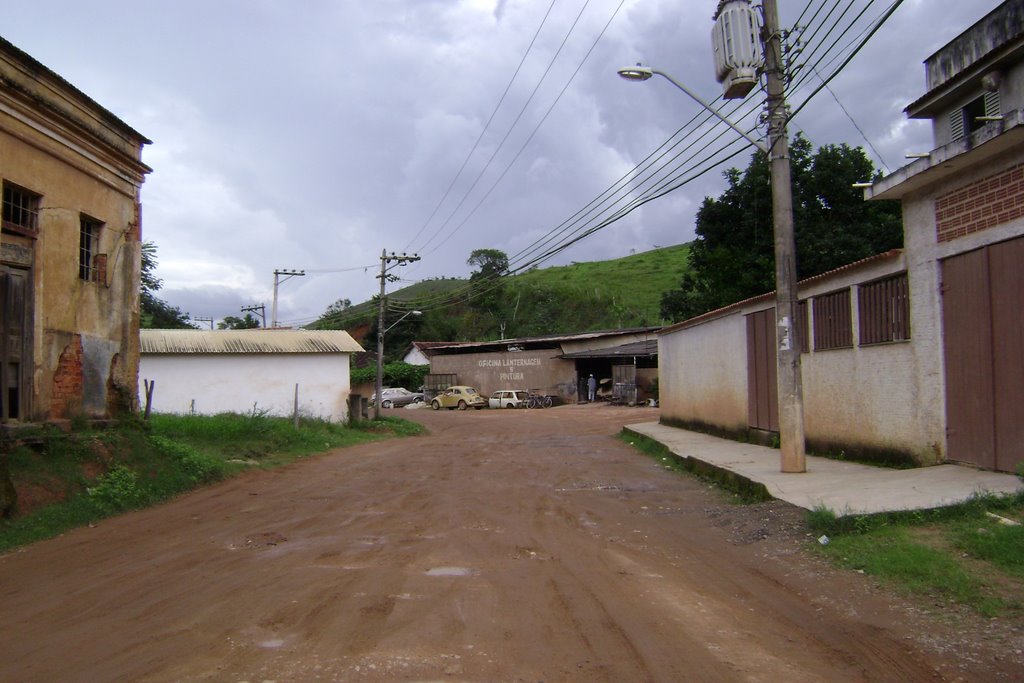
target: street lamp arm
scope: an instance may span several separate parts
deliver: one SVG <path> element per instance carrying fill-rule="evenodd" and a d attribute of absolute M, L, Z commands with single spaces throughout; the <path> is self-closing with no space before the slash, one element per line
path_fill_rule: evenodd
<path fill-rule="evenodd" d="M 700 97 L 670 75 L 658 69 L 638 65 L 634 67 L 628 67 L 618 70 L 619 75 L 628 80 L 648 80 L 654 73 L 666 79 L 712 114 L 725 123 L 745 139 L 754 145 L 761 151 L 767 154 L 769 150 L 768 146 L 763 142 L 754 138 L 744 131 Z"/>
<path fill-rule="evenodd" d="M 651 69 L 652 73 L 662 76 L 718 118 L 729 126 L 743 137 L 754 145 L 761 151 L 767 154 L 769 150 L 767 145 L 763 142 L 752 137 L 698 96 L 668 74 L 656 69 Z"/>
<path fill-rule="evenodd" d="M 401 322 L 410 315 L 422 315 L 422 312 L 417 310 L 412 310 L 407 312 L 403 315 L 397 320 L 385 329 L 383 333 L 385 334 Z"/>

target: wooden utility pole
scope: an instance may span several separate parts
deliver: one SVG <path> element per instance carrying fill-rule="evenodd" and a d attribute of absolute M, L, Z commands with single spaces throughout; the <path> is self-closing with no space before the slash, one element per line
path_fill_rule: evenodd
<path fill-rule="evenodd" d="M 806 472 L 800 341 L 797 337 L 798 300 L 790 161 L 787 128 L 788 112 L 785 101 L 785 69 L 778 15 L 777 0 L 763 0 L 764 23 L 762 37 L 767 85 L 767 104 L 769 123 L 769 149 L 773 208 L 775 267 L 776 271 L 777 375 L 781 461 L 781 472 Z"/>

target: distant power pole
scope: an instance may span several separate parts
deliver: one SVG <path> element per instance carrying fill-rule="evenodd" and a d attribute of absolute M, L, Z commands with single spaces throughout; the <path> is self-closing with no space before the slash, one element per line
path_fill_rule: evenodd
<path fill-rule="evenodd" d="M 304 270 L 290 270 L 286 269 L 282 270 L 274 269 L 273 299 L 272 304 L 271 325 L 272 329 L 277 327 L 277 318 L 278 288 L 280 283 L 296 276 L 305 276 Z"/>
<path fill-rule="evenodd" d="M 392 252 L 389 256 L 384 248 L 381 255 L 381 270 L 378 277 L 380 281 L 379 311 L 375 387 L 374 419 L 379 420 L 381 416 L 383 364 L 384 342 L 385 329 L 384 325 L 386 305 L 386 282 L 399 279 L 395 276 L 388 273 L 390 269 L 420 260 L 419 255 L 396 254 Z"/>
<path fill-rule="evenodd" d="M 208 322 L 212 331 L 214 328 L 214 319 L 211 317 L 203 317 L 197 316 L 192 319 L 196 322 Z"/>
<path fill-rule="evenodd" d="M 241 307 L 240 311 L 244 313 L 253 312 L 258 313 L 262 322 L 262 326 L 265 330 L 266 326 L 265 304 L 261 304 L 245 307 Z"/>

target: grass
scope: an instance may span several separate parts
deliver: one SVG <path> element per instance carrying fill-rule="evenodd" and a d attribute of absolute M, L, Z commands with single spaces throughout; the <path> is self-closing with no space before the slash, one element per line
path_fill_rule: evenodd
<path fill-rule="evenodd" d="M 872 515 L 837 516 L 822 507 L 808 513 L 808 524 L 814 533 L 829 536 L 828 545 L 817 545 L 823 553 L 840 566 L 864 572 L 905 593 L 938 602 L 966 605 L 986 617 L 1024 616 L 1024 526 L 1006 525 L 989 513 L 1014 521 L 1024 521 L 1024 493 L 1009 497 L 978 496 L 962 504 L 934 510 Z"/>
<path fill-rule="evenodd" d="M 838 566 L 862 572 L 903 593 L 934 604 L 967 606 L 985 617 L 1024 619 L 1024 492 L 1013 496 L 978 495 L 961 504 L 937 509 L 867 515 L 837 515 L 823 506 L 808 512 L 806 522 L 814 538 L 827 537 L 827 544 L 815 542 L 814 547 Z M 767 493 L 750 482 L 727 477 L 716 471 L 703 472 L 673 454 L 659 442 L 624 430 L 620 438 L 668 469 L 691 472 L 732 492 L 737 503 L 765 501 Z M 1016 521 L 1019 525 L 1008 524 L 1003 520 Z"/>
<path fill-rule="evenodd" d="M 358 422 L 350 426 L 316 420 L 301 420 L 297 430 L 291 420 L 258 415 L 225 414 L 211 417 L 154 415 L 148 423 L 132 421 L 101 431 L 84 428 L 66 434 L 50 427 L 19 433 L 20 444 L 7 452 L 8 471 L 19 492 L 19 503 L 26 514 L 0 521 L 0 552 L 60 534 L 75 527 L 87 525 L 114 514 L 155 504 L 178 494 L 252 468 L 273 468 L 316 453 L 395 436 L 417 435 L 424 431 L 421 425 L 396 418 Z"/>
<path fill-rule="evenodd" d="M 699 461 L 680 458 L 659 442 L 642 435 L 623 430 L 619 436 L 620 440 L 632 446 L 654 460 L 666 469 L 686 474 L 716 485 L 722 490 L 728 493 L 733 503 L 744 504 L 758 503 L 771 499 L 764 487 L 751 481 L 733 476 L 726 471 L 703 466 Z"/>
<path fill-rule="evenodd" d="M 518 321 L 514 335 L 527 336 L 653 325 L 661 323 L 660 303 L 663 292 L 677 288 L 688 267 L 689 243 L 659 248 L 608 261 L 580 262 L 569 265 L 532 269 L 505 279 L 506 295 L 510 309 L 500 313 Z M 410 306 L 428 309 L 436 300 L 450 298 L 469 284 L 469 279 L 449 279 L 421 281 L 391 292 L 388 299 L 406 301 Z M 342 322 L 350 328 L 358 322 L 371 323 L 376 312 L 376 305 L 372 300 L 353 305 L 347 310 Z M 455 307 L 447 312 L 460 320 L 455 329 L 464 329 L 468 323 L 466 310 Z"/>
<path fill-rule="evenodd" d="M 613 298 L 617 307 L 638 313 L 648 320 L 660 320 L 660 300 L 664 292 L 676 288 L 688 267 L 689 244 L 660 248 L 608 261 L 574 263 L 568 266 L 557 266 L 533 270 L 511 278 L 511 289 L 524 286 L 564 286 L 580 292 L 584 300 L 591 297 L 597 299 Z"/>

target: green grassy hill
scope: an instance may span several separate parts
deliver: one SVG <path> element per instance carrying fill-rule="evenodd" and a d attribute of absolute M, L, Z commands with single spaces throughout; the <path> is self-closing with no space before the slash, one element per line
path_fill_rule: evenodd
<path fill-rule="evenodd" d="M 579 299 L 612 299 L 615 305 L 651 322 L 646 324 L 658 324 L 661 295 L 664 291 L 678 287 L 680 279 L 686 270 L 689 245 L 683 244 L 640 253 L 608 261 L 584 262 L 533 270 L 510 278 L 511 287 L 523 286 L 567 288 L 578 295 Z"/>
<path fill-rule="evenodd" d="M 503 291 L 497 303 L 486 311 L 470 304 L 468 279 L 449 278 L 426 280 L 388 293 L 389 299 L 406 303 L 409 308 L 423 310 L 423 316 L 409 319 L 388 335 L 386 352 L 389 359 L 402 352 L 412 339 L 427 341 L 452 341 L 506 338 L 657 325 L 662 324 L 660 302 L 663 292 L 677 287 L 687 267 L 689 244 L 662 248 L 608 261 L 585 262 L 536 269 L 502 279 Z M 376 302 L 368 301 L 351 306 L 342 313 L 323 317 L 311 327 L 350 329 L 359 325 L 375 325 Z"/>

